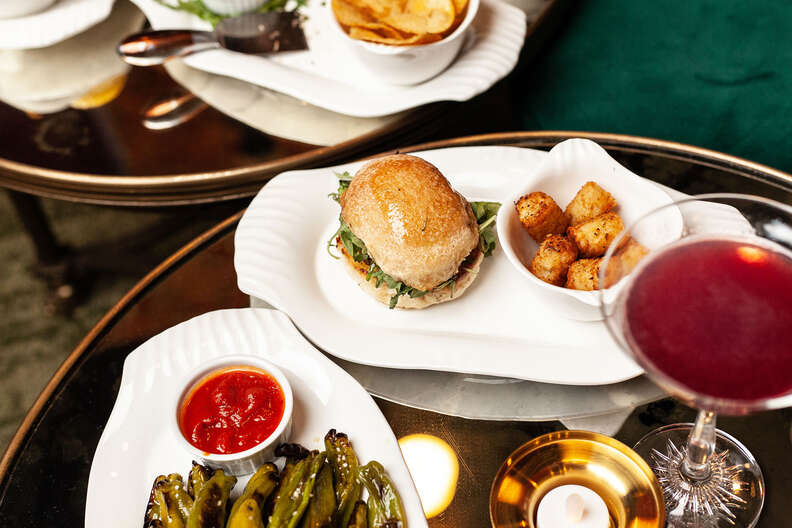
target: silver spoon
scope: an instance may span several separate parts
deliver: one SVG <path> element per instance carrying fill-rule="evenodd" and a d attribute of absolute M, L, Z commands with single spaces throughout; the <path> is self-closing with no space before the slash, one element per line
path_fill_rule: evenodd
<path fill-rule="evenodd" d="M 134 34 L 121 41 L 118 46 L 118 53 L 127 63 L 138 66 L 149 66 L 161 64 L 170 58 L 183 56 L 198 52 L 222 47 L 234 51 L 251 54 L 270 53 L 308 49 L 307 43 L 300 24 L 301 20 L 297 13 L 290 11 L 275 11 L 266 13 L 250 13 L 222 20 L 215 27 L 214 31 L 170 30 L 159 30 Z"/>

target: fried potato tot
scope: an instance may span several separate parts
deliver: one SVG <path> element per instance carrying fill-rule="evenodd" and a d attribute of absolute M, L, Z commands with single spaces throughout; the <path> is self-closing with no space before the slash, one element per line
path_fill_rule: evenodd
<path fill-rule="evenodd" d="M 568 219 L 552 197 L 542 192 L 533 192 L 520 198 L 515 205 L 520 221 L 530 235 L 537 243 L 541 243 L 548 234 L 563 234 L 568 226 Z"/>
<path fill-rule="evenodd" d="M 591 291 L 598 289 L 599 275 L 600 268 L 603 258 L 592 258 L 590 259 L 581 259 L 576 261 L 569 266 L 565 287 L 578 290 Z"/>
<path fill-rule="evenodd" d="M 566 279 L 568 269 L 577 257 L 578 253 L 577 248 L 565 237 L 561 235 L 548 235 L 541 243 L 536 253 L 529 266 L 529 270 L 537 277 L 545 282 L 559 286 L 563 285 Z"/>
<path fill-rule="evenodd" d="M 644 256 L 648 254 L 649 250 L 630 237 L 624 245 L 611 257 L 606 270 L 604 287 L 608 288 L 630 273 Z"/>
<path fill-rule="evenodd" d="M 566 207 L 565 213 L 569 220 L 570 225 L 574 226 L 601 215 L 614 209 L 618 204 L 613 196 L 593 181 L 589 181 L 582 186 L 574 197 Z"/>
<path fill-rule="evenodd" d="M 628 240 L 616 254 L 619 259 L 624 276 L 636 267 L 640 260 L 646 256 L 649 252 L 647 248 L 643 246 L 631 237 Z"/>
<path fill-rule="evenodd" d="M 570 240 L 575 243 L 579 251 L 580 256 L 584 258 L 600 257 L 605 253 L 611 243 L 620 232 L 624 230 L 624 225 L 618 214 L 614 212 L 609 212 L 574 226 L 570 226 L 567 230 L 567 234 Z"/>

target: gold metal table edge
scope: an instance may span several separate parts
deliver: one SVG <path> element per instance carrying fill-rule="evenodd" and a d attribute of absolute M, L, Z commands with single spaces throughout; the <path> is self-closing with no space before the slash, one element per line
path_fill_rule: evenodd
<path fill-rule="evenodd" d="M 213 172 L 176 174 L 152 176 L 131 176 L 95 175 L 40 168 L 0 158 L 0 184 L 19 191 L 65 199 L 94 203 L 135 206 L 157 204 L 181 204 L 241 198 L 253 195 L 262 184 L 279 172 L 314 167 L 353 157 L 355 153 L 373 145 L 352 141 L 257 165 Z M 491 144 L 536 147 L 547 147 L 565 139 L 580 137 L 592 139 L 610 150 L 645 153 L 699 163 L 706 166 L 761 179 L 775 185 L 792 186 L 792 175 L 765 165 L 720 152 L 675 142 L 629 135 L 578 131 L 525 131 L 476 135 L 437 141 L 391 150 L 405 152 L 436 148 Z M 384 142 L 386 133 L 382 132 L 376 136 Z"/>

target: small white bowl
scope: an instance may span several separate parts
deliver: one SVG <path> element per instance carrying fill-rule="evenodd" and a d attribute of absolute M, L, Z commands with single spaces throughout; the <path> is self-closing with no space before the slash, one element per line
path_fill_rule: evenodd
<path fill-rule="evenodd" d="M 223 15 L 233 15 L 240 14 L 252 11 L 263 5 L 267 0 L 203 0 L 205 6 L 215 13 Z"/>
<path fill-rule="evenodd" d="M 250 355 L 231 355 L 214 359 L 201 365 L 183 380 L 182 388 L 172 408 L 172 418 L 171 422 L 173 433 L 182 447 L 203 464 L 216 469 L 221 469 L 228 474 L 239 476 L 253 473 L 263 464 L 275 458 L 274 451 L 279 444 L 287 441 L 291 435 L 294 403 L 292 389 L 284 373 L 275 365 L 261 357 Z M 229 454 L 215 454 L 207 453 L 192 445 L 183 435 L 179 424 L 181 407 L 185 398 L 196 385 L 212 373 L 231 367 L 247 368 L 264 371 L 269 374 L 279 383 L 284 395 L 284 413 L 278 426 L 269 437 L 256 446 L 242 452 Z"/>
<path fill-rule="evenodd" d="M 428 44 L 408 46 L 394 46 L 353 39 L 346 33 L 338 21 L 332 9 L 332 0 L 326 0 L 329 24 L 342 40 L 347 42 L 348 47 L 362 65 L 376 77 L 387 84 L 400 85 L 414 85 L 425 81 L 439 74 L 451 64 L 458 54 L 465 40 L 465 35 L 478 11 L 480 0 L 469 0 L 465 17 L 457 28 L 442 40 Z"/>
<path fill-rule="evenodd" d="M 55 0 L 0 0 L 0 19 L 21 17 L 42 11 L 54 4 Z"/>
<path fill-rule="evenodd" d="M 499 241 L 509 261 L 525 278 L 533 293 L 542 299 L 543 303 L 571 319 L 585 321 L 597 321 L 602 319 L 599 307 L 599 293 L 595 291 L 580 291 L 557 286 L 544 282 L 532 274 L 528 268 L 539 245 L 531 238 L 520 222 L 514 205 L 520 197 L 531 192 L 540 191 L 550 195 L 563 210 L 584 183 L 592 180 L 612 194 L 619 204 L 616 210 L 627 228 L 650 210 L 672 203 L 672 198 L 658 186 L 638 176 L 616 162 L 604 149 L 594 142 L 586 139 L 570 139 L 556 145 L 524 186 L 504 199 L 496 220 Z M 671 207 L 639 233 L 630 233 L 638 242 L 651 250 L 680 237 L 683 229 L 683 218 L 678 208 Z M 608 290 L 620 288 L 619 283 Z"/>

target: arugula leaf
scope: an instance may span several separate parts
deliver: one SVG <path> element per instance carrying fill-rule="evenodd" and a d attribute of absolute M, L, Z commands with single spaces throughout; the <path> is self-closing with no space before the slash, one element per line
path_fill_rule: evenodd
<path fill-rule="evenodd" d="M 495 220 L 501 204 L 497 202 L 470 202 L 472 208 L 477 220 L 479 232 L 479 248 L 486 257 L 490 256 L 496 247 Z"/>
<path fill-rule="evenodd" d="M 162 0 L 155 0 L 159 4 L 174 10 L 185 11 L 211 23 L 213 27 L 224 19 L 238 14 L 226 15 L 218 14 L 208 8 L 202 0 L 177 0 L 175 4 Z M 288 0 L 270 0 L 254 11 L 263 13 L 279 10 L 285 10 Z M 295 11 L 305 5 L 306 0 L 295 0 L 296 4 Z"/>
<path fill-rule="evenodd" d="M 347 190 L 352 179 L 352 177 L 349 173 L 345 171 L 344 173 L 336 173 L 339 183 L 338 190 L 334 193 L 330 193 L 328 196 L 334 200 L 334 201 L 339 202 L 341 195 Z"/>
<path fill-rule="evenodd" d="M 333 258 L 339 258 L 330 252 L 330 247 L 337 247 L 336 238 L 340 240 L 348 254 L 357 262 L 368 262 L 369 270 L 366 277 L 367 281 L 374 280 L 376 287 L 380 287 L 383 283 L 390 289 L 394 291 L 389 304 L 390 309 L 395 308 L 401 296 L 407 295 L 411 298 L 419 298 L 430 292 L 419 290 L 396 280 L 381 269 L 370 257 L 364 243 L 351 230 L 344 220 L 339 216 L 340 227 L 327 243 L 328 251 Z M 479 234 L 479 248 L 486 257 L 491 255 L 496 245 L 496 236 L 494 231 L 496 215 L 501 204 L 496 202 L 469 202 L 477 219 Z M 339 180 L 339 186 L 336 193 L 330 193 L 329 197 L 338 202 L 341 196 L 348 188 L 352 178 L 348 172 L 336 174 Z M 459 273 L 429 291 L 439 291 L 449 286 L 452 298 Z"/>

